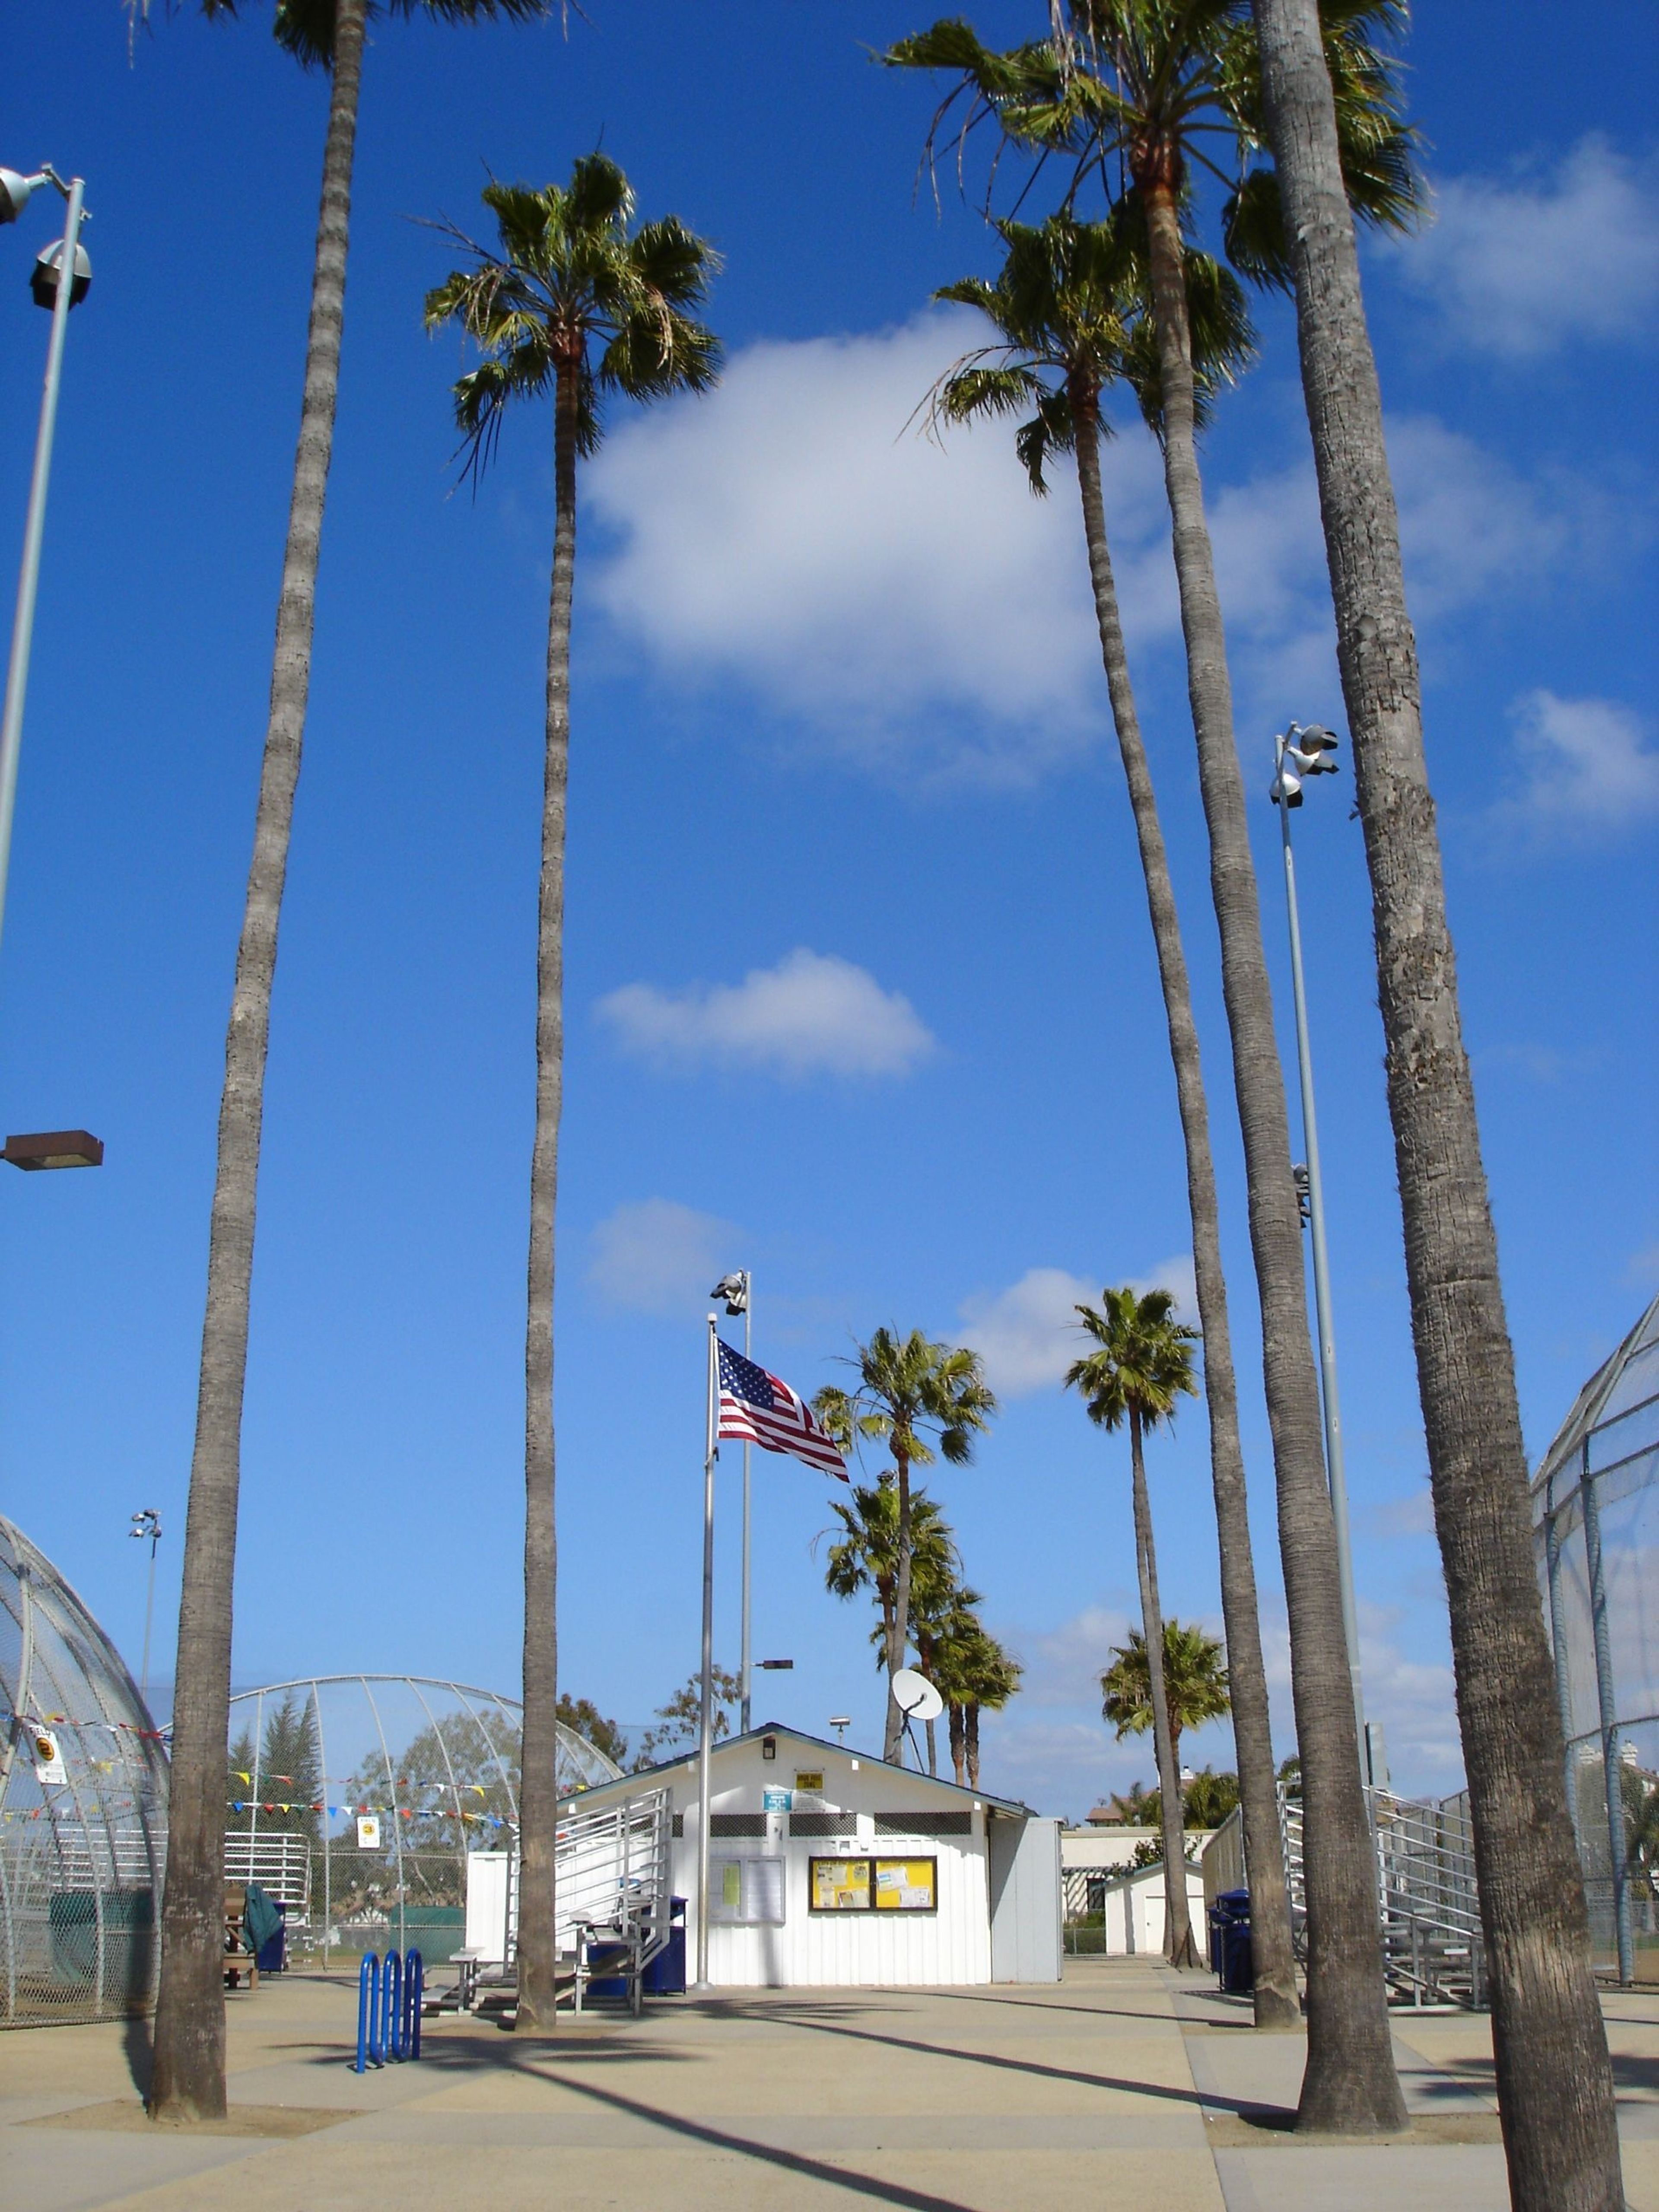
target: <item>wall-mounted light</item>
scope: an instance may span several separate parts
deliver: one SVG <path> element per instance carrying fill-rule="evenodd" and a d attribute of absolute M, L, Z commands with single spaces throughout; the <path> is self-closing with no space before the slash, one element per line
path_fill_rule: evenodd
<path fill-rule="evenodd" d="M 769 1734 L 763 1736 L 761 1747 L 763 1760 L 767 1761 L 775 1761 L 776 1757 L 776 1738 Z"/>

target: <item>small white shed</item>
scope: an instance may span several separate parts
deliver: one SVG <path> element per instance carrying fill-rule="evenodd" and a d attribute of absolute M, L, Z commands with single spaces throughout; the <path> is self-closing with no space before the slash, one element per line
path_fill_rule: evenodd
<path fill-rule="evenodd" d="M 937 1985 L 1059 1980 L 1062 1954 L 1059 1821 L 1036 1817 L 1024 1806 L 928 1777 L 775 1723 L 715 1745 L 711 1758 L 709 1977 L 720 1986 Z M 584 1811 L 651 1785 L 672 1791 L 674 1893 L 685 1899 L 688 1954 L 696 1946 L 698 1765 L 695 1753 L 645 1772 L 606 1782 L 581 1793 Z"/>
<path fill-rule="evenodd" d="M 1097 1909 L 1103 1911 L 1105 1951 L 1109 1955 L 1161 1956 L 1164 1951 L 1167 1911 L 1164 1864 L 1160 1863 L 1137 1869 L 1128 1869 L 1102 1882 Z M 1194 1934 L 1201 1953 L 1207 1957 L 1208 1936 L 1202 1873 L 1199 1866 L 1189 1862 L 1186 1869 L 1188 1907 Z"/>

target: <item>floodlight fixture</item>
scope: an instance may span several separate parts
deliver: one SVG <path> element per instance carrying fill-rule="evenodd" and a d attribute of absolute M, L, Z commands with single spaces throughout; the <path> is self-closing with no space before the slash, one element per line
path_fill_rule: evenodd
<path fill-rule="evenodd" d="M 736 1271 L 721 1278 L 708 1293 L 709 1297 L 724 1300 L 728 1316 L 735 1317 L 747 1312 L 749 1308 L 750 1279 L 746 1271 Z"/>
<path fill-rule="evenodd" d="M 757 1663 L 763 1671 L 792 1671 L 795 1663 L 793 1658 L 772 1658 L 761 1660 Z"/>
<path fill-rule="evenodd" d="M 0 166 L 0 225 L 17 221 L 27 207 L 34 191 L 49 179 L 49 172 L 45 169 L 28 176 Z"/>
<path fill-rule="evenodd" d="M 55 310 L 64 257 L 64 240 L 60 239 L 44 248 L 35 261 L 29 282 L 34 304 L 50 312 Z M 93 267 L 85 247 L 77 240 L 75 246 L 69 301 L 71 310 L 84 300 L 90 288 Z"/>
<path fill-rule="evenodd" d="M 9 1135 L 0 1151 L 0 1158 L 26 1171 L 101 1166 L 104 1157 L 103 1141 L 82 1129 Z"/>

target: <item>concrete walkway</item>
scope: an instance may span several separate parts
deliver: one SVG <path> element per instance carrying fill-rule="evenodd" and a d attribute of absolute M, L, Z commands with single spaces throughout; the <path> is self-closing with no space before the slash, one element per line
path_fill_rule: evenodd
<path fill-rule="evenodd" d="M 347 2063 L 355 2039 L 356 1985 L 295 1976 L 229 1998 L 232 2118 L 223 2131 L 167 2131 L 145 2120 L 137 2099 L 149 2055 L 144 2024 L 0 2033 L 0 2207 L 6 2212 L 361 2212 L 471 2202 L 502 2212 L 665 2204 L 688 2212 L 890 2205 L 915 2212 L 1053 2212 L 1136 2202 L 1168 2212 L 1455 2206 L 1459 2212 L 1498 2212 L 1507 2203 L 1486 2020 L 1455 2015 L 1401 2020 L 1395 2044 L 1414 2124 L 1411 2139 L 1364 2148 L 1306 2143 L 1283 2132 L 1302 2070 L 1302 2039 L 1255 2037 L 1246 2008 L 1213 1995 L 1213 1984 L 1140 1960 L 1073 1960 L 1060 1987 L 921 1991 L 775 1991 L 656 2005 L 643 2021 L 593 2017 L 532 2041 L 475 2021 L 428 2027 L 423 2062 L 357 2076 Z M 1636 2212 L 1659 2212 L 1659 1994 L 1607 1999 L 1620 2082 L 1627 2191 Z"/>

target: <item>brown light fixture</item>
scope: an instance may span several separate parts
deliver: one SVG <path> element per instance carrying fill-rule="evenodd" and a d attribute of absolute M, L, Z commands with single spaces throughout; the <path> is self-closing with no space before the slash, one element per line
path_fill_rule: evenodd
<path fill-rule="evenodd" d="M 0 1158 L 27 1171 L 101 1166 L 105 1154 L 102 1141 L 83 1129 L 9 1135 L 0 1151 Z"/>

